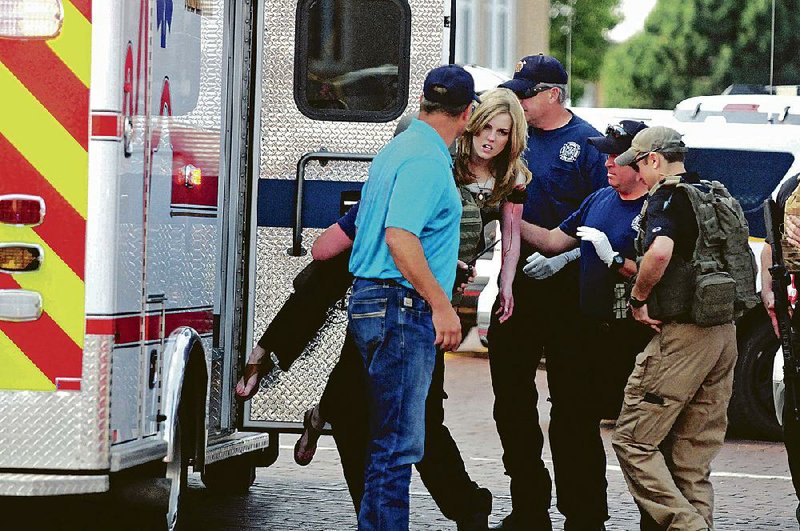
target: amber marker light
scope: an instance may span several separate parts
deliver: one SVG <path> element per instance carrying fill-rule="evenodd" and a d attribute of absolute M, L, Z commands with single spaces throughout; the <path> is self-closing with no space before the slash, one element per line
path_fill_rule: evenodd
<path fill-rule="evenodd" d="M 31 272 L 39 269 L 43 260 L 43 251 L 41 247 L 33 244 L 17 243 L 4 243 L 0 245 L 0 271 L 7 273 L 12 273 Z"/>

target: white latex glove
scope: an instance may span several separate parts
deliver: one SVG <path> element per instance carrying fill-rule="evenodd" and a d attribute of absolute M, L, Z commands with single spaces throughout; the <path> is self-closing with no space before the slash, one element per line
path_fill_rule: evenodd
<path fill-rule="evenodd" d="M 592 243 L 598 256 L 607 266 L 611 266 L 613 259 L 618 253 L 612 248 L 607 236 L 604 232 L 594 228 L 586 226 L 581 226 L 576 230 L 576 235 L 584 241 L 588 241 Z"/>
<path fill-rule="evenodd" d="M 528 276 L 535 279 L 544 279 L 553 275 L 559 271 L 569 263 L 577 259 L 580 255 L 580 249 L 577 248 L 565 253 L 548 258 L 537 252 L 532 254 L 526 259 L 527 263 L 523 268 L 523 272 Z"/>

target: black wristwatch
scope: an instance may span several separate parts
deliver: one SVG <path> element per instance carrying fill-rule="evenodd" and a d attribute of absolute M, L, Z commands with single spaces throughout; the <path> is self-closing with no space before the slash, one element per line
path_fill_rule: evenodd
<path fill-rule="evenodd" d="M 624 265 L 626 260 L 621 254 L 617 254 L 612 258 L 612 262 L 607 266 L 613 271 L 619 271 Z"/>
<path fill-rule="evenodd" d="M 629 303 L 632 308 L 638 309 L 646 305 L 646 300 L 642 300 L 636 299 L 632 294 L 629 299 Z"/>

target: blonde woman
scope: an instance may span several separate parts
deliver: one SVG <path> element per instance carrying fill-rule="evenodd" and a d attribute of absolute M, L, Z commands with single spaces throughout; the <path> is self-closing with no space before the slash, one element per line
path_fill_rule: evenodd
<path fill-rule="evenodd" d="M 501 323 L 513 314 L 514 304 L 512 288 L 520 253 L 520 227 L 523 205 L 526 199 L 525 186 L 531 181 L 531 174 L 522 156 L 527 142 L 527 125 L 523 111 L 518 99 L 511 90 L 500 88 L 484 92 L 481 96 L 481 103 L 474 112 L 463 135 L 458 140 L 455 164 L 455 179 L 461 190 L 464 209 L 477 207 L 480 211 L 481 227 L 470 230 L 462 224 L 460 259 L 465 260 L 484 248 L 482 227 L 496 218 L 500 221 L 502 236 L 502 263 L 500 276 L 498 316 Z"/>

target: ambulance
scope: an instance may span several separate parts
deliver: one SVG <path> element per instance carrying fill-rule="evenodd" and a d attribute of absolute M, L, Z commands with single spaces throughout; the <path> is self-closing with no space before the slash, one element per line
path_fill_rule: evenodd
<path fill-rule="evenodd" d="M 180 522 L 180 502 L 190 466 L 209 488 L 244 491 L 253 483 L 256 466 L 267 466 L 277 458 L 279 432 L 300 432 L 302 412 L 318 400 L 344 338 L 344 310 L 333 308 L 328 324 L 289 371 L 272 373 L 252 402 L 240 404 L 233 393 L 245 356 L 290 293 L 293 278 L 310 260 L 309 243 L 357 199 L 370 159 L 390 139 L 399 116 L 414 110 L 425 73 L 448 55 L 450 4 L 425 0 L 5 0 L 0 3 L 0 497 L 42 497 L 123 491 L 150 479 L 164 487 L 161 526 L 172 529 Z"/>

